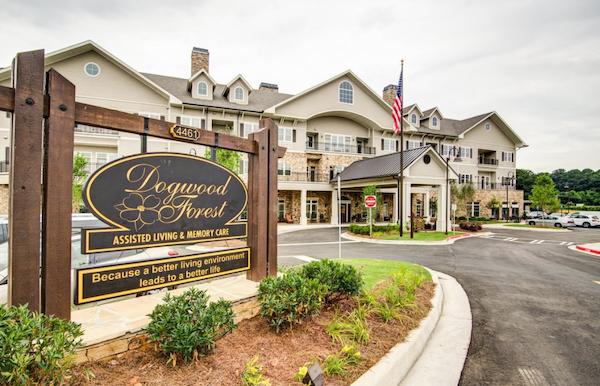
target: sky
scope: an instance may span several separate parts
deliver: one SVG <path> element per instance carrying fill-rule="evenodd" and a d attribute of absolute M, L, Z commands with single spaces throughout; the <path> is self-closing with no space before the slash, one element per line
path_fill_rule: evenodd
<path fill-rule="evenodd" d="M 88 40 L 93 41 L 138 71 L 184 78 L 190 77 L 190 57 L 193 46 L 210 50 L 210 75 L 219 83 L 226 84 L 240 73 L 256 89 L 262 81 L 278 84 L 280 93 L 296 94 L 350 69 L 380 96 L 386 85 L 397 84 L 402 59 L 404 63 L 404 105 L 417 103 L 423 111 L 437 106 L 445 118 L 464 119 L 495 110 L 529 146 L 516 152 L 517 167 L 540 173 L 560 169 L 600 169 L 600 4 L 598 0 L 417 0 L 274 1 L 258 0 L 146 0 L 142 1 L 114 0 L 91 1 L 85 0 L 0 0 L 2 19 L 0 26 L 0 67 L 9 66 L 16 53 L 44 48 L 48 53 Z"/>

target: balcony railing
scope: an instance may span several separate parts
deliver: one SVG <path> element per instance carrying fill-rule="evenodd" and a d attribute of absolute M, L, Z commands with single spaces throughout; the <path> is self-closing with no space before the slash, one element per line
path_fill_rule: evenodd
<path fill-rule="evenodd" d="M 506 190 L 507 186 L 500 183 L 484 183 L 480 182 L 478 183 L 473 183 L 474 188 L 477 190 Z M 509 185 L 508 188 L 510 190 L 516 190 L 516 185 Z"/>
<path fill-rule="evenodd" d="M 479 165 L 485 165 L 494 166 L 498 166 L 499 162 L 498 159 L 480 159 L 479 161 Z"/>
<path fill-rule="evenodd" d="M 290 172 L 292 173 L 282 175 L 278 175 L 278 181 L 299 182 L 319 182 L 324 183 L 322 182 L 328 183 L 335 175 L 332 173 L 295 172 L 294 172 Z"/>
<path fill-rule="evenodd" d="M 310 151 L 327 152 L 339 153 L 348 154 L 355 154 L 376 155 L 376 147 L 361 146 L 363 145 L 357 146 L 324 142 L 306 142 L 306 150 Z"/>
<path fill-rule="evenodd" d="M 90 126 L 78 124 L 74 129 L 75 132 L 80 133 L 94 134 L 109 135 L 119 135 L 119 131 L 109 129 L 101 128 Z"/>

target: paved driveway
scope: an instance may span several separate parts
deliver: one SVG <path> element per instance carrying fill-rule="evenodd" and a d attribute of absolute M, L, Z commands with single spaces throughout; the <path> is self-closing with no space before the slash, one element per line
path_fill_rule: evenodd
<path fill-rule="evenodd" d="M 418 263 L 453 276 L 460 282 L 469 296 L 473 315 L 473 336 L 460 385 L 519 385 L 528 386 L 565 385 L 600 385 L 600 258 L 569 250 L 568 245 L 600 241 L 600 229 L 579 229 L 561 232 L 538 232 L 519 230 L 494 229 L 494 235 L 467 238 L 452 245 L 437 246 L 385 245 L 355 242 L 342 244 L 342 257 L 391 259 Z M 338 258 L 337 235 L 337 229 L 311 229 L 279 235 L 279 256 L 305 255 L 315 258 Z"/>

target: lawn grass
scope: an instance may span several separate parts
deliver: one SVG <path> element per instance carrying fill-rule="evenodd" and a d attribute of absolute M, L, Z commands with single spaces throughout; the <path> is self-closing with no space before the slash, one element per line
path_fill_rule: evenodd
<path fill-rule="evenodd" d="M 365 283 L 364 288 L 366 290 L 371 288 L 380 281 L 385 279 L 395 272 L 401 270 L 410 271 L 414 271 L 418 273 L 422 273 L 428 281 L 432 280 L 431 275 L 426 269 L 421 266 L 405 262 L 388 260 L 368 259 L 343 259 L 342 263 L 351 265 L 362 271 Z"/>
<path fill-rule="evenodd" d="M 455 235 L 460 235 L 464 232 L 454 232 L 456 233 L 449 232 L 447 235 L 443 232 L 418 232 L 414 233 L 414 238 L 410 239 L 410 232 L 404 232 L 401 239 L 398 234 L 381 234 L 375 233 L 373 234 L 374 238 L 382 240 L 392 240 L 415 241 L 440 241 L 444 240 L 449 237 Z"/>

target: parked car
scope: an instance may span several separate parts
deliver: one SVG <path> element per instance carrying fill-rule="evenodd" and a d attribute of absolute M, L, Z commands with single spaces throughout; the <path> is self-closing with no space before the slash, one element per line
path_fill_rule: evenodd
<path fill-rule="evenodd" d="M 537 225 L 551 227 L 559 227 L 557 228 L 570 227 L 575 226 L 574 220 L 570 218 L 565 217 L 549 216 L 544 216 L 546 217 L 533 219 L 528 220 L 528 224 L 533 226 Z"/>
<path fill-rule="evenodd" d="M 600 226 L 600 221 L 599 217 L 594 215 L 579 214 L 575 214 L 570 217 L 574 222 L 576 226 L 582 226 L 583 228 L 596 227 Z"/>
<path fill-rule="evenodd" d="M 547 215 L 542 211 L 528 211 L 530 212 L 525 212 L 525 217 L 529 219 L 532 218 L 537 218 Z"/>
<path fill-rule="evenodd" d="M 568 216 L 567 215 L 567 213 L 552 213 L 550 214 L 549 215 L 549 216 L 562 217 Z"/>

